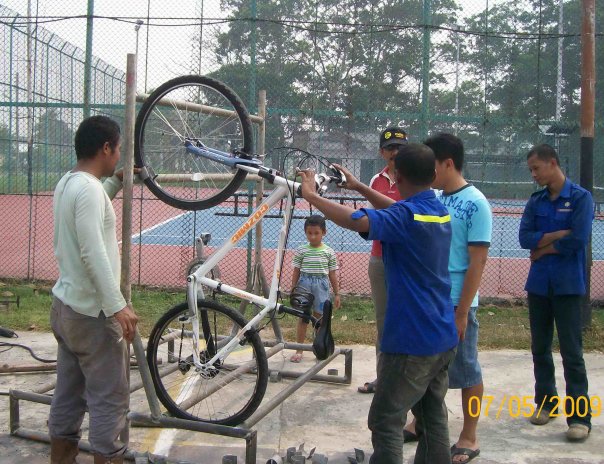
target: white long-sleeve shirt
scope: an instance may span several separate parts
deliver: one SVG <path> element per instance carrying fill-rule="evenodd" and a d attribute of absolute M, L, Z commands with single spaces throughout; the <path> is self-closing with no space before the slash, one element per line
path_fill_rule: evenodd
<path fill-rule="evenodd" d="M 102 183 L 93 175 L 83 172 L 69 172 L 62 177 L 55 190 L 53 202 L 54 222 L 54 252 L 59 266 L 59 278 L 52 290 L 54 295 L 76 312 L 97 318 L 102 310 L 107 318 L 125 307 L 126 303 L 120 291 L 120 262 L 118 244 L 116 234 L 116 218 L 111 200 L 121 188 L 121 182 L 115 175 Z"/>

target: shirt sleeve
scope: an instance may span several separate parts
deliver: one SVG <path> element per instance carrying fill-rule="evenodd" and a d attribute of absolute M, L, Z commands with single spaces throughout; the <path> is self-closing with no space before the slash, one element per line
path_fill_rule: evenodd
<path fill-rule="evenodd" d="M 351 215 L 352 219 L 358 219 L 367 214 L 369 221 L 369 232 L 360 234 L 363 238 L 371 240 L 378 240 L 388 243 L 397 243 L 405 241 L 406 226 L 413 220 L 413 215 L 409 209 L 404 204 L 397 202 L 385 209 L 378 210 L 363 208 Z"/>
<path fill-rule="evenodd" d="M 477 209 L 471 217 L 471 221 L 468 225 L 468 246 L 490 246 L 492 233 L 492 213 L 490 205 L 487 200 L 481 199 L 473 203 Z"/>
<path fill-rule="evenodd" d="M 328 270 L 330 271 L 337 270 L 338 268 L 338 263 L 336 254 L 334 250 L 330 248 L 330 251 L 328 263 Z"/>
<path fill-rule="evenodd" d="M 554 248 L 562 255 L 570 255 L 585 247 L 587 245 L 591 232 L 594 214 L 593 201 L 591 194 L 588 192 L 581 192 L 581 195 L 576 198 L 573 208 L 571 223 L 571 234 L 553 243 Z"/>
<path fill-rule="evenodd" d="M 121 293 L 119 286 L 114 277 L 110 261 L 104 246 L 104 232 L 103 227 L 105 216 L 105 192 L 93 184 L 89 184 L 77 197 L 75 203 L 75 227 L 82 260 L 86 271 L 94 286 L 101 303 L 103 310 L 107 316 L 111 316 L 125 307 L 126 303 Z"/>
<path fill-rule="evenodd" d="M 103 187 L 111 201 L 115 197 L 118 192 L 122 189 L 123 185 L 122 181 L 114 174 L 112 177 L 106 179 L 103 183 Z"/>
<path fill-rule="evenodd" d="M 293 260 L 292 261 L 293 267 L 297 268 L 301 268 L 303 260 L 303 254 L 301 248 L 297 248 L 294 252 Z"/>
<path fill-rule="evenodd" d="M 536 249 L 538 244 L 545 232 L 537 230 L 535 212 L 535 201 L 534 197 L 531 197 L 526 204 L 520 224 L 519 233 L 519 241 L 522 248 L 527 249 Z"/>

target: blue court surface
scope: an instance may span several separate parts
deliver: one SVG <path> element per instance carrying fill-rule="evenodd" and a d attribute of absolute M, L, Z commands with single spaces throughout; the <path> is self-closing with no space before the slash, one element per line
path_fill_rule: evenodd
<path fill-rule="evenodd" d="M 210 232 L 212 237 L 209 246 L 218 247 L 233 234 L 243 223 L 247 216 L 233 216 L 233 207 L 216 207 L 208 210 L 187 212 L 174 217 L 133 236 L 133 244 L 173 246 L 191 246 L 194 242 L 194 238 L 203 232 Z M 528 258 L 529 252 L 520 248 L 518 240 L 518 231 L 521 214 L 500 215 L 494 214 L 492 241 L 489 253 L 489 257 L 504 258 Z M 354 253 L 370 253 L 371 243 L 363 239 L 356 233 L 327 222 L 327 234 L 324 241 L 336 251 Z M 282 226 L 282 218 L 265 217 L 263 221 L 263 249 L 276 249 L 279 231 Z M 594 220 L 592 240 L 594 260 L 604 260 L 604 220 Z M 297 218 L 292 221 L 287 248 L 294 249 L 306 241 L 303 228 L 304 218 Z M 243 248 L 248 247 L 248 239 L 244 236 L 236 246 Z M 525 204 L 521 201 L 513 205 L 507 200 L 506 206 L 521 207 Z M 493 208 L 497 212 L 497 203 L 493 202 Z M 277 215 L 279 211 L 275 210 L 268 213 Z"/>

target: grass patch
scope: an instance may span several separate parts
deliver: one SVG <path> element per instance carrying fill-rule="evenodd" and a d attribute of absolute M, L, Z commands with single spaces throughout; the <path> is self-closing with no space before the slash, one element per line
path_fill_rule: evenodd
<path fill-rule="evenodd" d="M 17 330 L 50 331 L 49 314 L 51 303 L 51 285 L 46 283 L 25 283 L 20 281 L 0 280 L 0 295 L 9 292 L 20 297 L 20 307 L 11 304 L 7 310 L 0 306 L 0 326 Z M 522 306 L 502 307 L 489 305 L 479 308 L 478 315 L 480 326 L 479 349 L 530 349 L 530 337 L 528 309 Z M 332 323 L 332 332 L 337 344 L 374 344 L 376 333 L 375 317 L 371 301 L 368 297 L 344 296 L 342 302 L 342 308 L 334 312 Z M 140 318 L 140 331 L 143 336 L 148 336 L 157 319 L 170 308 L 185 301 L 185 291 L 138 287 L 134 287 L 132 293 L 133 306 Z M 592 326 L 584 332 L 584 351 L 604 351 L 604 309 L 594 307 L 592 315 Z M 287 315 L 278 319 L 284 336 L 288 340 L 294 341 L 297 319 L 293 316 Z M 219 296 L 219 301 L 228 306 L 237 308 L 240 302 L 229 297 Z M 271 338 L 270 324 L 261 333 L 262 337 Z M 253 311 L 249 306 L 245 317 L 251 317 Z M 558 349 L 556 337 L 554 337 L 554 349 Z"/>

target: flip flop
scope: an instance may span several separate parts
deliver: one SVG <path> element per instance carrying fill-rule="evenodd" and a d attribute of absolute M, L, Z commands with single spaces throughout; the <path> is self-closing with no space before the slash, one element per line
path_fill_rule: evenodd
<path fill-rule="evenodd" d="M 375 383 L 373 382 L 365 382 L 363 386 L 358 387 L 358 392 L 366 394 L 370 394 L 375 393 Z"/>
<path fill-rule="evenodd" d="M 467 448 L 461 448 L 454 445 L 451 448 L 451 453 L 452 461 L 451 459 L 452 464 L 464 464 L 469 462 L 480 454 L 480 449 L 474 450 Z M 456 456 L 466 456 L 469 458 L 464 461 L 454 461 L 452 458 Z"/>
<path fill-rule="evenodd" d="M 290 357 L 290 361 L 294 363 L 300 363 L 302 359 L 303 355 L 299 353 L 295 353 Z"/>
<path fill-rule="evenodd" d="M 404 443 L 406 443 L 418 441 L 422 434 L 420 432 L 419 434 L 411 432 L 411 431 L 404 429 L 403 431 Z"/>

